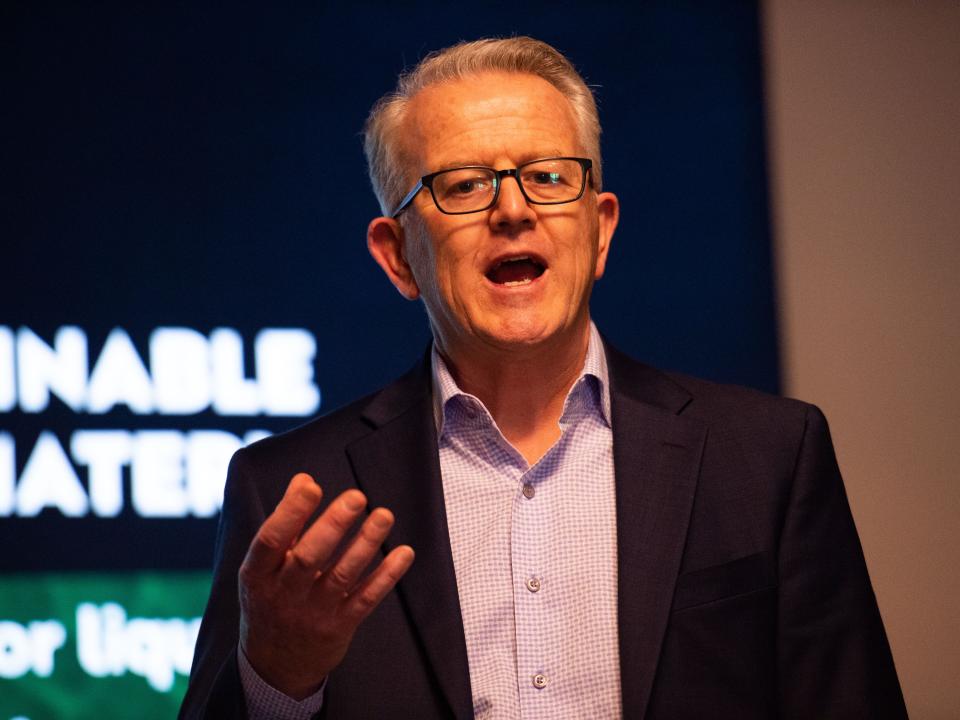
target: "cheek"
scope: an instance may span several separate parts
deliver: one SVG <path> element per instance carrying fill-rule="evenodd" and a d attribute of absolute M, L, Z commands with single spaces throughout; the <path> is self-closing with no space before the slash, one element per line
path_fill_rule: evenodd
<path fill-rule="evenodd" d="M 456 252 L 455 248 L 445 248 L 440 251 L 436 259 L 436 281 L 440 292 L 449 298 L 460 298 L 453 301 L 458 304 L 468 299 L 475 292 L 472 264 L 467 256 Z"/>
<path fill-rule="evenodd" d="M 431 305 L 456 305 L 458 296 L 462 295 L 466 277 L 463 269 L 464 265 L 461 259 L 447 247 L 437 247 L 425 242 L 420 242 L 416 251 L 416 257 L 411 257 L 410 264 L 422 293 L 429 299 Z"/>
<path fill-rule="evenodd" d="M 476 255 L 484 240 L 476 237 L 472 227 L 460 227 L 455 229 L 440 228 L 435 236 L 442 238 L 433 248 L 434 252 L 432 260 L 438 284 L 448 293 L 461 292 L 473 287 L 477 279 L 476 264 Z"/>
<path fill-rule="evenodd" d="M 581 221 L 574 223 L 563 229 L 567 232 L 563 235 L 568 241 L 558 245 L 561 260 L 561 264 L 569 275 L 569 281 L 578 285 L 592 280 L 595 272 L 597 253 L 597 226 L 584 217 Z"/>
<path fill-rule="evenodd" d="M 413 217 L 408 222 L 405 229 L 407 240 L 404 250 L 405 258 L 421 291 L 425 291 L 435 285 L 435 273 L 434 269 L 436 265 L 435 250 L 430 242 L 428 234 L 424 225 L 420 220 Z"/>

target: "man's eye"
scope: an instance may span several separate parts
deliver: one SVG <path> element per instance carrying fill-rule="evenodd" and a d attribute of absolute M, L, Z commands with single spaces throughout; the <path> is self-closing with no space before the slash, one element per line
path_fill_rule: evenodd
<path fill-rule="evenodd" d="M 457 194 L 468 194 L 480 190 L 483 182 L 476 180 L 466 180 L 457 183 L 453 186 L 452 191 Z"/>
<path fill-rule="evenodd" d="M 488 192 L 490 183 L 489 179 L 481 177 L 472 177 L 474 178 L 451 179 L 451 182 L 443 186 L 443 195 L 447 197 L 463 197 Z"/>
<path fill-rule="evenodd" d="M 561 184 L 563 181 L 561 174 L 557 172 L 538 171 L 530 173 L 526 176 L 526 182 L 527 182 L 537 185 L 554 185 Z"/>

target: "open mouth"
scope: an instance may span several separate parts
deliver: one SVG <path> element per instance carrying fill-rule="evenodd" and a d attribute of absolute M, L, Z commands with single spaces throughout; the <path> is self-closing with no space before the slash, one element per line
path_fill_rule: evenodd
<path fill-rule="evenodd" d="M 540 261 L 529 256 L 519 256 L 502 259 L 498 261 L 487 271 L 486 276 L 493 283 L 506 286 L 517 286 L 531 283 L 545 272 L 546 266 Z"/>

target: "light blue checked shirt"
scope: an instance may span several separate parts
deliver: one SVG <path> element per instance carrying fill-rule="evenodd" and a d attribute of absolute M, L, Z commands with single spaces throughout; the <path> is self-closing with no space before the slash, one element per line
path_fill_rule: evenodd
<path fill-rule="evenodd" d="M 560 421 L 561 437 L 533 467 L 503 436 L 481 400 L 460 390 L 439 353 L 433 350 L 434 407 L 446 511 L 466 643 L 475 717 L 481 719 L 618 718 L 621 712 L 617 617 L 617 556 L 615 496 L 609 385 L 606 360 L 598 331 L 592 325 L 584 368 L 569 392 Z M 240 652 L 240 668 L 251 718 L 308 719 L 322 704 L 322 690 L 299 704 L 280 694 L 261 681 Z"/>
<path fill-rule="evenodd" d="M 532 468 L 503 436 L 480 399 L 460 391 L 438 352 L 433 353 L 436 412 L 444 495 L 466 642 L 475 717 L 503 719 L 612 718 L 621 716 L 617 615 L 617 556 L 615 496 L 609 385 L 605 354 L 596 328 L 592 326 L 584 368 L 568 394 L 560 420 L 561 437 Z"/>

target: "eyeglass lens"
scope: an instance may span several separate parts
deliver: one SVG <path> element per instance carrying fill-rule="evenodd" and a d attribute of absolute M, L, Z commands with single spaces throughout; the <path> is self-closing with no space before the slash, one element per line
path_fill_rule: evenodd
<path fill-rule="evenodd" d="M 456 213 L 469 212 L 484 209 L 491 204 L 496 193 L 498 177 L 495 171 L 485 168 L 458 168 L 438 174 L 434 179 L 432 187 L 435 200 L 443 211 Z M 583 188 L 584 174 L 581 164 L 575 160 L 561 159 L 549 159 L 524 165 L 519 168 L 518 178 L 528 199 L 535 203 L 562 203 L 576 200 Z"/>

